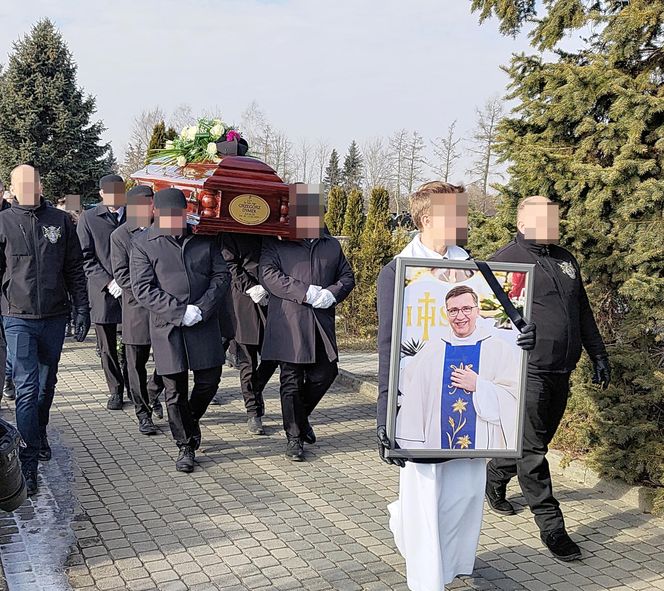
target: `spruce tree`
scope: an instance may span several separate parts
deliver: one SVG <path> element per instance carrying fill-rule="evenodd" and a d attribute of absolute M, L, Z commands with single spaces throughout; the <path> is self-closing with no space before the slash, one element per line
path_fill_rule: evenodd
<path fill-rule="evenodd" d="M 572 396 L 560 440 L 588 452 L 591 463 L 607 476 L 664 485 L 664 374 L 661 363 L 664 358 L 664 232 L 664 117 L 663 65 L 661 54 L 664 17 L 664 3 L 660 0 L 584 4 L 565 0 L 549 1 L 530 36 L 536 50 L 556 50 L 564 36 L 574 29 L 583 28 L 596 31 L 577 53 L 559 52 L 555 60 L 547 63 L 541 55 L 515 55 L 507 71 L 511 78 L 509 98 L 518 101 L 512 115 L 499 125 L 499 154 L 511 163 L 506 208 L 511 196 L 546 195 L 561 205 L 561 240 L 579 259 L 590 300 L 608 346 L 613 371 L 612 384 L 605 392 L 589 384 L 590 363 L 584 355 L 579 372 L 574 375 Z M 496 13 L 505 32 L 516 32 L 525 20 L 535 19 L 536 3 L 517 0 L 473 0 L 473 7 L 481 11 L 481 19 Z M 664 488 L 657 488 L 656 509 L 664 512 Z"/>
<path fill-rule="evenodd" d="M 347 154 L 345 158 L 342 174 L 342 184 L 347 191 L 354 189 L 358 189 L 362 186 L 363 170 L 363 159 L 356 142 L 353 140 L 350 146 Z"/>
<path fill-rule="evenodd" d="M 347 196 L 345 191 L 339 186 L 333 186 L 328 195 L 327 204 L 327 210 L 325 216 L 325 223 L 331 234 L 335 236 L 340 235 L 344 224 L 347 202 Z"/>
<path fill-rule="evenodd" d="M 49 19 L 43 19 L 33 26 L 30 34 L 15 42 L 6 68 L 0 76 L 0 178 L 7 181 L 12 168 L 22 163 L 31 163 L 40 170 L 44 196 L 53 201 L 66 194 L 80 194 L 85 202 L 91 200 L 97 192 L 98 179 L 105 173 L 109 165 L 109 145 L 102 143 L 100 136 L 104 130 L 103 123 L 90 121 L 96 110 L 94 97 L 84 95 L 76 82 L 76 65 L 61 35 Z"/>
<path fill-rule="evenodd" d="M 323 182 L 324 188 L 328 193 L 333 187 L 341 186 L 342 182 L 342 174 L 340 166 L 339 157 L 336 149 L 333 149 L 330 155 L 329 162 L 325 170 L 325 174 Z"/>

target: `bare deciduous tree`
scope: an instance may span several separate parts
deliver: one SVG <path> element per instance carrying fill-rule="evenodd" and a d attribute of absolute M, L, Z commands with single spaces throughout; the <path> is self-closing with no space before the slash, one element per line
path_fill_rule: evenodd
<path fill-rule="evenodd" d="M 384 138 L 379 137 L 366 141 L 362 147 L 362 152 L 364 156 L 365 186 L 365 194 L 367 194 L 375 187 L 381 186 L 387 188 L 392 183 L 394 161 L 390 151 L 390 146 L 385 142 Z"/>
<path fill-rule="evenodd" d="M 404 162 L 402 180 L 402 186 L 408 195 L 412 193 L 418 183 L 424 179 L 423 173 L 426 162 L 424 155 L 425 143 L 422 137 L 417 131 L 413 131 L 411 136 L 408 138 L 404 155 Z"/>
<path fill-rule="evenodd" d="M 313 167 L 314 163 L 312 155 L 312 147 L 306 138 L 302 138 L 298 144 L 294 160 L 294 175 L 297 180 L 302 182 L 309 183 L 311 182 L 313 174 Z"/>
<path fill-rule="evenodd" d="M 431 142 L 433 149 L 435 159 L 432 165 L 432 170 L 445 182 L 449 182 L 455 161 L 459 159 L 461 155 L 460 149 L 458 147 L 462 140 L 461 138 L 455 135 L 456 119 L 448 128 L 445 136 L 439 137 Z"/>
<path fill-rule="evenodd" d="M 146 150 L 153 132 L 154 126 L 164 120 L 164 111 L 157 106 L 151 109 L 145 109 L 138 115 L 133 120 L 129 144 L 135 149 L 139 149 Z"/>
<path fill-rule="evenodd" d="M 192 125 L 197 121 L 193 114 L 191 105 L 186 103 L 182 103 L 176 107 L 169 118 L 167 126 L 174 128 L 179 134 L 183 127 Z"/>
<path fill-rule="evenodd" d="M 402 205 L 402 188 L 404 173 L 404 168 L 408 139 L 408 131 L 405 129 L 401 129 L 394 134 L 390 139 L 390 151 L 393 162 L 393 176 L 391 185 L 392 193 L 394 199 L 397 214 L 401 213 Z"/>
<path fill-rule="evenodd" d="M 316 145 L 314 153 L 314 159 L 315 171 L 317 178 L 317 182 L 322 185 L 323 183 L 325 173 L 325 169 L 330 155 L 331 149 L 327 141 L 323 139 L 319 139 Z"/>
<path fill-rule="evenodd" d="M 501 100 L 496 96 L 487 101 L 483 109 L 476 109 L 478 120 L 472 137 L 472 141 L 469 151 L 475 155 L 475 159 L 468 173 L 472 175 L 472 182 L 477 183 L 484 193 L 488 195 L 489 184 L 496 162 L 495 146 L 497 139 L 497 126 L 503 114 L 503 105 Z"/>

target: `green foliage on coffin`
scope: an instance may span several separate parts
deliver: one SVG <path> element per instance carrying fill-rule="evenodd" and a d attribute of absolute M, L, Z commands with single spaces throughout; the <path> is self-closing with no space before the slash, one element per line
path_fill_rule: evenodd
<path fill-rule="evenodd" d="M 48 18 L 38 22 L 26 36 L 14 43 L 7 67 L 0 75 L 0 178 L 8 184 L 10 170 L 22 163 L 30 163 L 40 170 L 44 196 L 52 200 L 68 194 L 80 194 L 84 202 L 97 201 L 97 182 L 100 177 L 113 171 L 115 164 L 109 144 L 103 144 L 100 137 L 105 128 L 101 122 L 93 122 L 92 118 L 96 110 L 94 98 L 83 93 L 76 81 L 76 64 L 61 35 Z"/>
<path fill-rule="evenodd" d="M 574 377 L 572 400 L 557 440 L 577 451 L 587 453 L 589 462 L 607 476 L 664 486 L 664 206 L 664 62 L 661 49 L 664 21 L 664 1 L 645 0 L 617 3 L 587 3 L 565 0 L 550 1 L 532 35 L 535 48 L 556 48 L 563 35 L 584 25 L 595 30 L 579 53 L 559 53 L 555 62 L 545 62 L 540 55 L 515 55 L 507 71 L 511 78 L 510 97 L 519 101 L 511 116 L 504 119 L 500 127 L 500 155 L 510 163 L 510 181 L 503 191 L 502 218 L 477 221 L 478 231 L 473 237 L 475 250 L 487 253 L 514 205 L 514 196 L 545 195 L 560 203 L 562 243 L 578 257 L 590 297 L 611 357 L 614 379 L 605 392 L 589 383 L 589 363 L 585 359 Z M 473 5 L 484 17 L 495 12 L 505 31 L 515 31 L 536 8 L 520 1 L 474 0 Z M 657 488 L 656 508 L 664 513 L 664 488 Z"/>

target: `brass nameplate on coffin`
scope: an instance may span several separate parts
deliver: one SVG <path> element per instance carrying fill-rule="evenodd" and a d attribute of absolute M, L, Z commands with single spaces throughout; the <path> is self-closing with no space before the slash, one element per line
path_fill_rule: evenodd
<path fill-rule="evenodd" d="M 244 225 L 252 226 L 261 224 L 269 218 L 270 212 L 270 207 L 266 200 L 257 195 L 251 194 L 241 194 L 232 199 L 229 205 L 229 212 L 231 217 L 236 221 Z"/>

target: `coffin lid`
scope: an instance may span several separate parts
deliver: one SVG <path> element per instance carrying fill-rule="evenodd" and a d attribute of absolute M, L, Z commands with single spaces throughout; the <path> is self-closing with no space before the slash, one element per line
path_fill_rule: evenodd
<path fill-rule="evenodd" d="M 183 186 L 202 189 L 218 190 L 230 184 L 256 184 L 265 186 L 284 185 L 283 181 L 272 168 L 263 162 L 254 158 L 243 156 L 224 156 L 219 163 L 205 163 L 189 164 L 184 167 L 152 163 L 132 174 L 131 178 L 139 182 L 144 181 L 155 182 L 178 186 Z"/>

